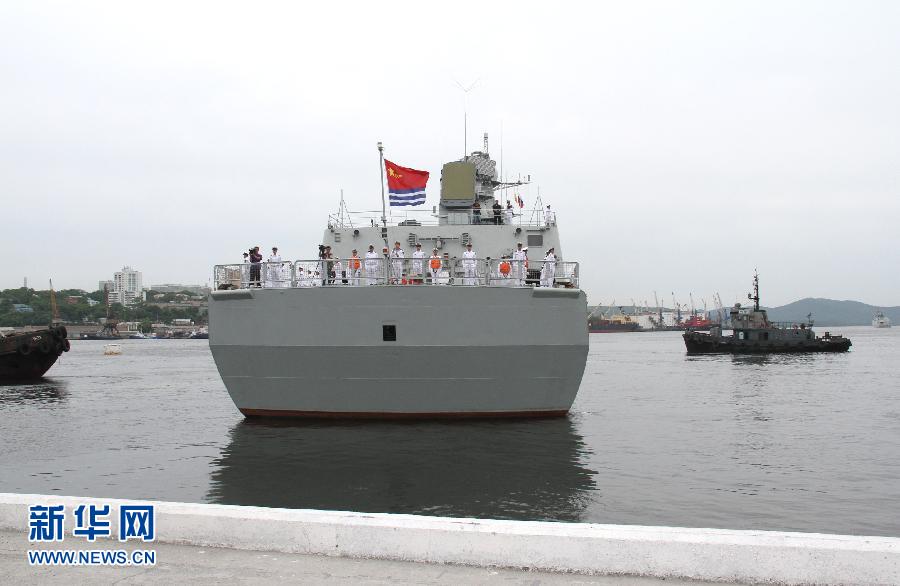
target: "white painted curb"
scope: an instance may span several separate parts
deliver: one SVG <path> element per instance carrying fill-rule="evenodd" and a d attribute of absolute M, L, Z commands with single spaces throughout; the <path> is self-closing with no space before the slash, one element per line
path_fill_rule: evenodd
<path fill-rule="evenodd" d="M 756 583 L 900 585 L 900 538 L 710 529 L 488 520 L 196 504 L 0 493 L 0 529 L 27 532 L 29 504 L 66 504 L 67 527 L 72 527 L 72 509 L 79 504 L 111 504 L 114 511 L 122 504 L 156 504 L 157 541 L 167 543 L 338 556 L 520 568 L 554 571 Z M 113 514 L 113 536 L 117 533 Z"/>

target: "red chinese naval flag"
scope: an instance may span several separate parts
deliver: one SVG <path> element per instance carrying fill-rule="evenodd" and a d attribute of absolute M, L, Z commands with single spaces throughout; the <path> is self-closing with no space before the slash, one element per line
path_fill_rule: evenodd
<path fill-rule="evenodd" d="M 429 172 L 405 168 L 385 159 L 385 164 L 388 186 L 390 206 L 411 206 L 425 204 L 425 189 L 429 176 Z"/>

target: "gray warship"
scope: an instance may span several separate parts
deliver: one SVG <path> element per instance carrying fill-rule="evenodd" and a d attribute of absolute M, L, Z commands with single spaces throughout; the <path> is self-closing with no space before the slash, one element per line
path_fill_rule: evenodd
<path fill-rule="evenodd" d="M 683 336 L 688 354 L 734 353 L 739 354 L 827 352 L 843 352 L 849 350 L 852 341 L 840 335 L 832 335 L 828 332 L 818 338 L 812 328 L 811 315 L 807 316 L 807 323 L 782 323 L 769 321 L 766 310 L 760 308 L 759 285 L 758 274 L 754 274 L 752 294 L 748 294 L 748 298 L 754 302 L 752 310 L 737 304 L 730 311 L 732 334 L 724 337 L 720 326 L 713 326 L 708 333 L 694 331 L 686 332 Z"/>
<path fill-rule="evenodd" d="M 333 258 L 218 265 L 214 269 L 215 287 L 209 298 L 209 345 L 219 372 L 234 403 L 246 417 L 379 418 L 532 417 L 564 416 L 569 410 L 580 386 L 588 350 L 586 295 L 579 287 L 579 263 L 564 260 L 555 215 L 538 200 L 531 210 L 492 207 L 512 185 L 502 183 L 486 146 L 482 150 L 442 166 L 440 203 L 429 210 L 383 213 L 349 213 L 342 202 L 338 213 L 330 216 L 321 243 L 331 248 Z M 397 241 L 406 252 L 391 252 Z M 411 254 L 417 243 L 424 254 Z M 470 245 L 475 257 L 463 255 Z M 520 242 L 528 257 L 518 252 Z"/>

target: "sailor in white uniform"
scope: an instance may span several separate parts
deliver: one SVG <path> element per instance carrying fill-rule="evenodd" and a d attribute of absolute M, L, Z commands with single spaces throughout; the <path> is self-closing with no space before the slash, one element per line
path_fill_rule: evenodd
<path fill-rule="evenodd" d="M 243 263 L 241 267 L 241 279 L 240 288 L 245 288 L 249 287 L 250 273 L 250 268 L 249 253 L 244 251 L 243 256 Z"/>
<path fill-rule="evenodd" d="M 506 225 L 513 225 L 513 218 L 514 214 L 512 204 L 507 200 L 506 205 L 504 212 L 505 219 L 504 220 Z"/>
<path fill-rule="evenodd" d="M 365 266 L 366 280 L 366 285 L 376 285 L 378 281 L 379 266 L 381 261 L 377 252 L 375 252 L 373 245 L 369 245 L 369 248 L 366 254 Z"/>
<path fill-rule="evenodd" d="M 527 249 L 524 249 L 521 242 L 517 243 L 517 248 L 512 255 L 512 269 L 511 273 L 516 286 L 524 286 L 525 282 L 527 267 Z"/>
<path fill-rule="evenodd" d="M 344 284 L 343 265 L 340 258 L 336 258 L 332 264 L 333 277 L 333 281 L 332 281 L 334 285 L 340 285 Z"/>
<path fill-rule="evenodd" d="M 550 205 L 546 205 L 546 209 L 544 212 L 545 225 L 548 227 L 552 225 L 553 214 L 550 209 Z"/>
<path fill-rule="evenodd" d="M 351 257 L 348 261 L 348 266 L 347 273 L 348 281 L 351 286 L 359 286 L 360 282 L 361 270 L 362 264 L 358 256 L 357 250 L 353 248 Z"/>
<path fill-rule="evenodd" d="M 463 261 L 464 277 L 463 284 L 467 286 L 472 286 L 476 285 L 477 272 L 476 274 L 477 256 L 472 248 L 472 244 L 468 243 L 463 254 Z"/>
<path fill-rule="evenodd" d="M 554 248 L 550 248 L 547 253 L 541 271 L 541 287 L 553 287 L 555 276 L 556 257 L 554 252 Z"/>
<path fill-rule="evenodd" d="M 405 253 L 402 249 L 398 240 L 390 253 L 391 261 L 391 282 L 395 284 L 400 284 L 403 274 L 403 269 Z"/>
<path fill-rule="evenodd" d="M 266 282 L 266 287 L 279 288 L 283 286 L 282 271 L 282 259 L 278 252 L 278 247 L 272 247 L 272 253 L 268 258 Z"/>
<path fill-rule="evenodd" d="M 413 260 L 412 263 L 412 277 L 415 283 L 422 283 L 425 274 L 424 267 L 425 252 L 421 250 L 421 243 L 416 243 L 415 250 L 412 255 Z"/>

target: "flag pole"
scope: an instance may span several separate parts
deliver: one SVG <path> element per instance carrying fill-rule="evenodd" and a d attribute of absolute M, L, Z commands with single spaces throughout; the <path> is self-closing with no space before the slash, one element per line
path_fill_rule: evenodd
<path fill-rule="evenodd" d="M 377 146 L 379 153 L 379 170 L 381 187 L 382 203 L 382 208 L 383 212 L 382 216 L 383 232 L 383 236 L 385 240 L 385 244 L 387 247 L 387 232 L 385 199 L 384 186 L 384 169 L 383 146 L 382 142 L 378 141 Z"/>

